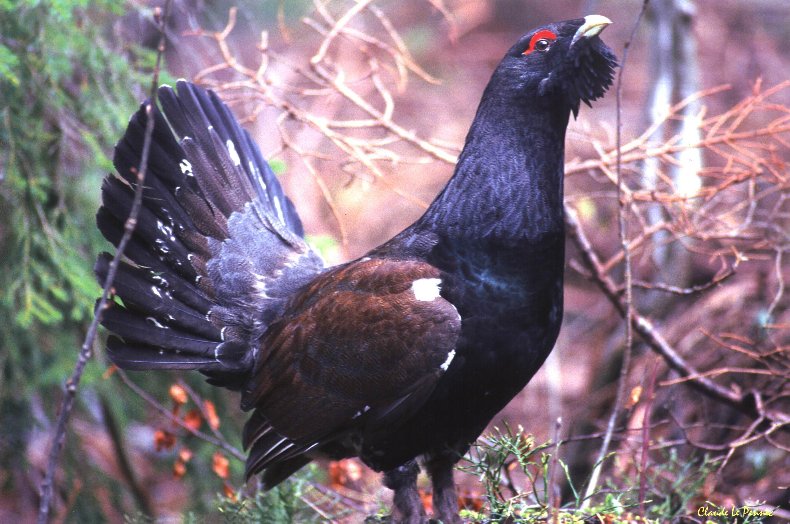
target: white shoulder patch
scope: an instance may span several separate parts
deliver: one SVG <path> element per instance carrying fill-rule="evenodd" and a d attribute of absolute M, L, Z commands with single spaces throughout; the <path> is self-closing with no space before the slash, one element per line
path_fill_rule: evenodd
<path fill-rule="evenodd" d="M 441 279 L 437 278 L 421 278 L 423 279 L 418 279 L 413 282 L 411 288 L 417 301 L 432 301 L 440 297 Z"/>

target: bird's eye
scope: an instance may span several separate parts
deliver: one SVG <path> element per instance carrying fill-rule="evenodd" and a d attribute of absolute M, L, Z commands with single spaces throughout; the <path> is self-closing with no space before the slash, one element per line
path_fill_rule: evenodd
<path fill-rule="evenodd" d="M 553 31 L 546 29 L 534 33 L 531 38 L 528 47 L 522 54 L 527 55 L 535 51 L 544 52 L 548 50 L 553 42 L 557 39 L 557 35 Z"/>

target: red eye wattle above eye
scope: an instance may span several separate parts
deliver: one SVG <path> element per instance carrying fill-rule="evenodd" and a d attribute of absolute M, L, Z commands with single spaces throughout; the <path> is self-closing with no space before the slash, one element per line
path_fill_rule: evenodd
<path fill-rule="evenodd" d="M 534 34 L 530 40 L 529 47 L 523 52 L 524 56 L 529 54 L 536 50 L 535 46 L 538 41 L 542 40 L 546 40 L 553 41 L 557 39 L 557 35 L 553 31 L 544 29 Z"/>

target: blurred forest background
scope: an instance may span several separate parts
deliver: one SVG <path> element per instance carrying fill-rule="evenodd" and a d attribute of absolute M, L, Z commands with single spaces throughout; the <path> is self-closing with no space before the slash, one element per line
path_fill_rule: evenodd
<path fill-rule="evenodd" d="M 481 520 L 493 514 L 542 519 L 553 510 L 625 522 L 637 515 L 659 521 L 705 521 L 704 510 L 748 506 L 784 519 L 790 517 L 790 291 L 790 8 L 785 0 L 653 0 L 631 43 L 621 87 L 623 210 L 618 207 L 615 90 L 572 123 L 568 132 L 566 197 L 569 228 L 565 323 L 554 354 L 532 382 L 497 419 L 457 474 L 467 518 Z M 620 57 L 643 4 L 637 0 L 372 0 L 241 0 L 234 2 L 175 0 L 168 18 L 162 83 L 184 77 L 215 88 L 246 124 L 299 209 L 312 244 L 331 264 L 357 257 L 411 223 L 448 178 L 485 83 L 502 54 L 523 32 L 542 23 L 600 12 L 615 22 L 602 36 Z M 94 226 L 102 177 L 111 171 L 112 148 L 149 87 L 159 34 L 152 20 L 157 1 L 0 0 L 0 522 L 33 522 L 64 384 L 75 364 L 99 290 L 91 271 L 96 254 L 109 248 Z M 154 518 L 190 521 L 357 521 L 384 510 L 389 502 L 377 475 L 353 460 L 310 466 L 294 481 L 264 496 L 244 487 L 240 432 L 244 420 L 235 395 L 207 387 L 198 374 L 124 374 L 108 366 L 100 337 L 82 381 L 56 476 L 52 519 L 57 522 L 147 522 Z M 616 398 L 620 397 L 601 477 L 586 490 Z M 629 350 L 623 317 L 631 290 L 635 337 Z M 619 212 L 625 223 L 627 257 L 618 234 Z"/>

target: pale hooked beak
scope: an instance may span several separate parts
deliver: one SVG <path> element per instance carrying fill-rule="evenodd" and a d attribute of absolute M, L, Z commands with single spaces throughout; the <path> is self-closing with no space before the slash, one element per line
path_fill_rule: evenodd
<path fill-rule="evenodd" d="M 584 18 L 584 22 L 574 35 L 570 45 L 573 46 L 581 37 L 589 38 L 593 37 L 602 32 L 604 28 L 613 22 L 608 18 L 601 15 L 589 15 Z"/>

